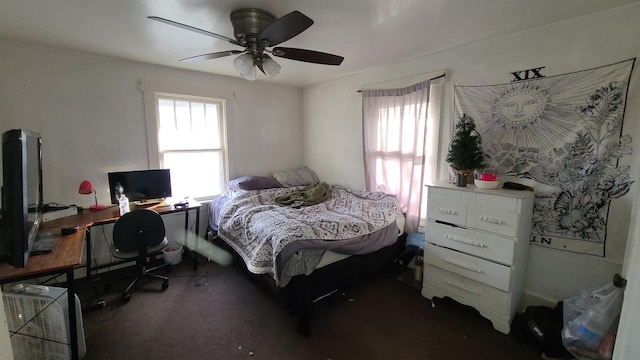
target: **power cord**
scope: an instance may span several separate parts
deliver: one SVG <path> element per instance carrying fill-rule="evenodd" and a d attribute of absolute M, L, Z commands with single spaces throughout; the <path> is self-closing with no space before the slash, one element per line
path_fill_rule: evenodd
<path fill-rule="evenodd" d="M 189 275 L 173 275 L 170 277 L 175 278 L 194 278 L 195 282 L 194 287 L 199 287 L 206 286 L 208 283 L 208 271 L 203 274 Z"/>

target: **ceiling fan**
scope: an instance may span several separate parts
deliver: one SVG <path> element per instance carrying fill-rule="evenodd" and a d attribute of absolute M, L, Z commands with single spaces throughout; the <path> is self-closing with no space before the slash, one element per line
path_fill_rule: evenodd
<path fill-rule="evenodd" d="M 227 56 L 240 54 L 234 61 L 234 66 L 244 79 L 255 81 L 256 76 L 256 67 L 270 78 L 276 76 L 281 68 L 267 53 L 277 57 L 306 62 L 328 65 L 340 65 L 345 57 L 322 52 L 296 48 L 282 47 L 266 48 L 275 46 L 296 36 L 311 26 L 315 22 L 297 10 L 278 18 L 263 10 L 255 8 L 243 8 L 233 11 L 230 15 L 231 22 L 234 29 L 234 39 L 167 19 L 155 16 L 149 16 L 150 19 L 219 39 L 244 48 L 244 50 L 229 50 L 199 55 L 179 60 L 185 62 L 209 60 Z"/>

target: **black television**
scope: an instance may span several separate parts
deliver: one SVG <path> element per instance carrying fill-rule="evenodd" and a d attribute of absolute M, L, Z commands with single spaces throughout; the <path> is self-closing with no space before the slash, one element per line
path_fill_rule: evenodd
<path fill-rule="evenodd" d="M 8 130 L 2 134 L 2 157 L 3 181 L 1 193 L 2 211 L 2 227 L 0 244 L 3 256 L 10 264 L 17 268 L 26 266 L 30 251 L 37 238 L 39 227 L 43 220 L 42 141 L 39 133 L 21 129 Z"/>
<path fill-rule="evenodd" d="M 119 184 L 123 187 L 124 193 L 131 202 L 140 202 L 163 199 L 172 195 L 170 173 L 170 169 L 157 169 L 153 170 L 138 170 L 134 171 L 108 172 L 108 179 L 112 204 L 118 204 L 115 188 Z"/>

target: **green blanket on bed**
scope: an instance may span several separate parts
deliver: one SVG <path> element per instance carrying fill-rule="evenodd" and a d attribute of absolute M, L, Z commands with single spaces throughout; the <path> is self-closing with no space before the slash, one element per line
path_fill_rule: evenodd
<path fill-rule="evenodd" d="M 291 193 L 278 197 L 275 200 L 276 204 L 289 207 L 296 208 L 318 204 L 326 200 L 329 196 L 329 184 L 322 182 L 316 185 L 309 185 L 301 189 L 292 191 Z"/>

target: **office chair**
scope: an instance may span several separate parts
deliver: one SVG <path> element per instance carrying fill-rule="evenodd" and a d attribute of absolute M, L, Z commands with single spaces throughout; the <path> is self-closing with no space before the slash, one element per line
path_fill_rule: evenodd
<path fill-rule="evenodd" d="M 151 273 L 151 271 L 170 265 L 167 263 L 151 268 L 146 268 L 149 264 L 149 257 L 160 253 L 164 247 L 169 243 L 165 236 L 165 228 L 164 223 L 160 215 L 155 211 L 148 209 L 135 209 L 121 216 L 114 225 L 113 232 L 113 241 L 109 247 L 113 256 L 119 259 L 130 260 L 135 259 L 137 268 L 139 273 L 135 280 L 126 288 L 122 295 L 124 302 L 128 302 L 131 296 L 130 291 L 139 280 L 146 277 L 156 280 L 162 280 L 162 290 L 166 289 L 169 285 L 167 277 Z"/>

